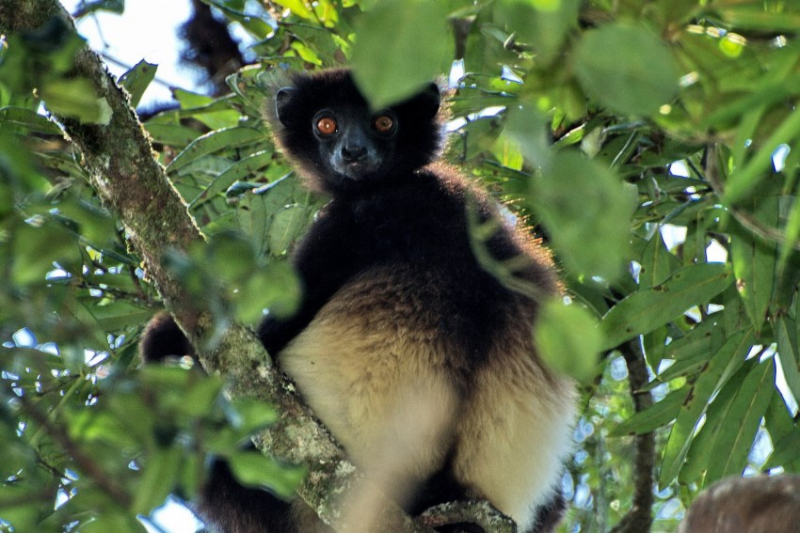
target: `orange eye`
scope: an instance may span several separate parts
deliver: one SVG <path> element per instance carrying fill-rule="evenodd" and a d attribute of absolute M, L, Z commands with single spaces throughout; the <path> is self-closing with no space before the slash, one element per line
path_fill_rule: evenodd
<path fill-rule="evenodd" d="M 337 128 L 337 123 L 333 118 L 327 117 L 319 119 L 316 125 L 317 129 L 319 133 L 325 136 L 331 135 L 336 132 Z"/>
<path fill-rule="evenodd" d="M 386 133 L 390 131 L 394 125 L 394 121 L 389 116 L 385 115 L 381 115 L 374 120 L 374 126 L 377 131 L 381 133 Z"/>

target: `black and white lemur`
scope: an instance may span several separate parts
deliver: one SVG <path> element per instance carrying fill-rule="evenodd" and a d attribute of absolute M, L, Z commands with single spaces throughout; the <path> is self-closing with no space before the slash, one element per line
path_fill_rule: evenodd
<path fill-rule="evenodd" d="M 516 521 L 520 532 L 550 532 L 565 508 L 558 487 L 565 457 L 569 452 L 575 405 L 574 383 L 544 367 L 534 350 L 533 329 L 538 300 L 508 288 L 480 265 L 470 236 L 477 222 L 496 227 L 480 246 L 497 262 L 513 264 L 514 275 L 542 297 L 558 295 L 559 286 L 549 254 L 522 227 L 509 224 L 492 199 L 450 167 L 438 161 L 443 142 L 443 120 L 439 91 L 434 84 L 403 103 L 373 113 L 346 68 L 294 76 L 291 85 L 277 91 L 270 116 L 278 143 L 311 188 L 332 197 L 291 256 L 304 290 L 299 312 L 283 321 L 269 316 L 258 326 L 259 339 L 297 386 L 302 396 L 358 466 L 368 469 L 380 462 L 381 449 L 402 442 L 402 459 L 394 468 L 407 486 L 401 503 L 412 515 L 441 502 L 484 498 Z M 200 513 L 216 530 L 227 533 L 303 533 L 314 528 L 301 501 L 283 502 L 265 491 L 238 486 L 223 463 L 216 464 L 199 503 Z M 144 361 L 157 361 L 171 354 L 193 353 L 169 315 L 159 315 L 148 325 L 140 345 Z M 435 413 L 435 424 L 414 423 L 428 405 Z"/>

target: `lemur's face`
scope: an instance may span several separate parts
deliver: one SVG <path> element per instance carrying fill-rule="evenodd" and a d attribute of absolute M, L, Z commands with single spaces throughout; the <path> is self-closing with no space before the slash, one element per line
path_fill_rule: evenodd
<path fill-rule="evenodd" d="M 297 76 L 293 85 L 278 90 L 275 97 L 276 135 L 284 150 L 313 188 L 334 192 L 367 189 L 380 184 L 406 179 L 416 170 L 432 162 L 438 155 L 442 142 L 442 129 L 438 114 L 440 99 L 438 88 L 433 83 L 425 87 L 417 94 L 389 108 L 374 112 L 358 89 L 348 71 L 338 70 L 315 75 Z"/>
<path fill-rule="evenodd" d="M 358 181 L 373 178 L 381 174 L 386 163 L 391 161 L 395 150 L 399 125 L 397 115 L 388 109 L 375 113 L 370 113 L 368 107 L 351 105 L 322 109 L 315 114 L 309 126 L 317 140 L 321 160 L 339 180 L 349 180 Z"/>

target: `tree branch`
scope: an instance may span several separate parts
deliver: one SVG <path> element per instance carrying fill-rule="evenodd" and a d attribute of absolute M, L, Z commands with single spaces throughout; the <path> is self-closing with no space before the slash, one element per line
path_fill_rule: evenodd
<path fill-rule="evenodd" d="M 504 533 L 517 533 L 517 528 L 513 520 L 499 512 L 486 501 L 469 501 L 465 502 L 450 503 L 438 505 L 427 510 L 421 515 L 420 520 L 429 527 L 436 528 L 448 525 L 463 523 L 473 523 L 479 525 L 485 532 Z"/>
<path fill-rule="evenodd" d="M 653 520 L 652 514 L 653 496 L 653 470 L 655 462 L 655 436 L 653 432 L 636 435 L 635 440 L 636 455 L 634 467 L 635 483 L 635 491 L 632 508 L 611 531 L 611 533 L 645 533 L 649 531 Z M 626 362 L 628 372 L 630 392 L 634 402 L 635 412 L 640 412 L 652 405 L 653 401 L 650 391 L 645 389 L 648 382 L 648 374 L 645 359 L 640 345 L 640 341 L 638 337 L 619 347 Z"/>
<path fill-rule="evenodd" d="M 260 441 L 261 446 L 283 461 L 309 465 L 310 473 L 297 492 L 323 520 L 344 531 L 347 525 L 339 523 L 336 495 L 347 489 L 356 479 L 355 469 L 293 392 L 277 371 L 260 343 L 247 328 L 236 324 L 227 329 L 218 345 L 210 350 L 204 342 L 212 330 L 211 312 L 199 306 L 182 287 L 178 279 L 160 263 L 168 249 L 186 250 L 193 244 L 203 242 L 203 236 L 186 209 L 185 203 L 169 181 L 153 154 L 150 142 L 129 102 L 126 93 L 119 88 L 96 54 L 84 47 L 77 55 L 72 75 L 86 79 L 91 83 L 97 98 L 102 100 L 110 111 L 110 119 L 104 124 L 82 123 L 74 118 L 57 116 L 65 131 L 82 152 L 84 165 L 90 174 L 93 186 L 105 204 L 118 214 L 167 307 L 198 351 L 203 366 L 211 372 L 224 372 L 229 379 L 231 394 L 251 396 L 273 403 L 281 414 L 280 420 Z M 29 31 L 40 27 L 52 17 L 59 17 L 73 27 L 70 16 L 56 0 L 0 0 L 0 33 Z M 379 530 L 403 532 L 430 530 L 415 523 L 392 502 L 384 498 L 380 507 L 385 510 Z"/>

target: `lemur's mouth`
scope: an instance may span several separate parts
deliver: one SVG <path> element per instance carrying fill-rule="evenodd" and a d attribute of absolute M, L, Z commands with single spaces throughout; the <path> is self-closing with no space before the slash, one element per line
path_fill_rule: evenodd
<path fill-rule="evenodd" d="M 356 180 L 362 179 L 373 173 L 377 170 L 378 166 L 379 165 L 365 161 L 358 161 L 354 162 L 348 162 L 336 166 L 335 170 L 346 178 Z"/>

